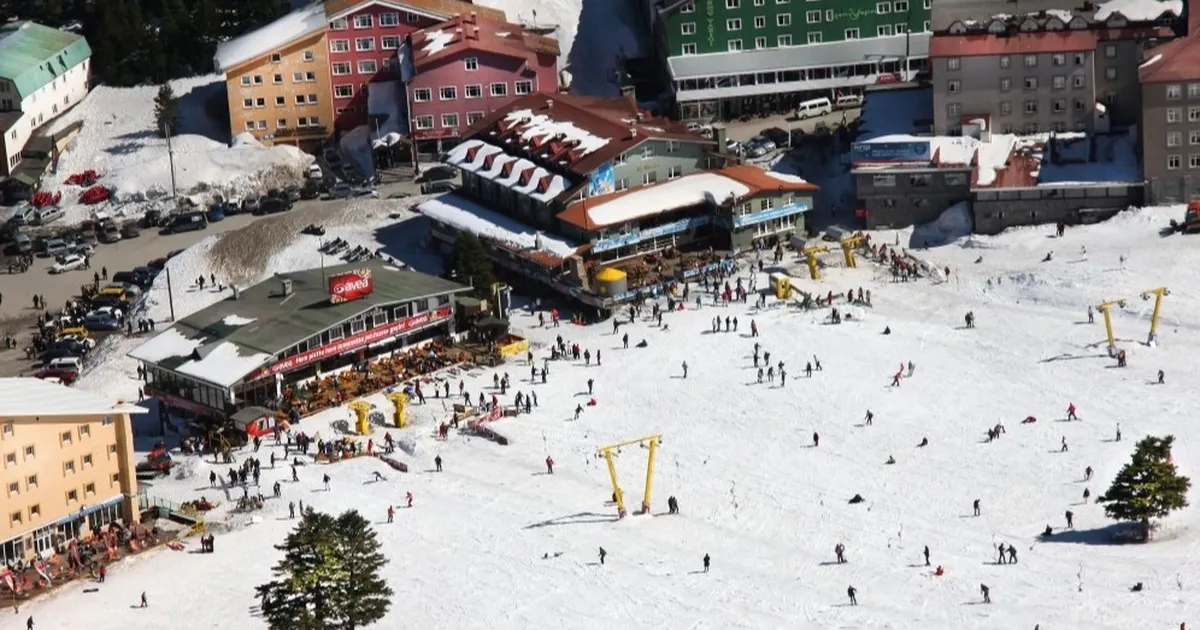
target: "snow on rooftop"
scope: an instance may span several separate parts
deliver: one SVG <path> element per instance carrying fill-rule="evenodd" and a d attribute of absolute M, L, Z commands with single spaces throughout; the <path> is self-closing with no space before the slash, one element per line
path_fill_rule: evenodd
<path fill-rule="evenodd" d="M 222 323 L 228 326 L 245 326 L 258 320 L 255 318 L 248 318 L 239 316 L 235 314 L 232 314 L 225 317 L 222 321 Z"/>
<path fill-rule="evenodd" d="M 1156 54 L 1152 57 L 1139 65 L 1139 69 L 1145 68 L 1152 65 L 1156 63 L 1162 59 L 1163 55 L 1161 54 Z"/>
<path fill-rule="evenodd" d="M 473 172 L 477 171 L 482 167 L 488 156 L 502 152 L 502 148 L 480 140 L 470 139 L 454 147 L 448 154 L 445 162 L 459 167 L 465 170 Z M 479 147 L 472 161 L 467 161 L 467 153 L 475 147 Z"/>
<path fill-rule="evenodd" d="M 570 122 L 558 122 L 546 115 L 536 114 L 530 109 L 521 109 L 510 112 L 505 116 L 505 120 L 512 122 L 519 122 L 521 126 L 521 136 L 523 140 L 530 141 L 539 138 L 548 138 L 562 135 L 567 141 L 579 141 L 579 148 L 585 155 L 593 152 L 605 146 L 611 141 L 607 138 L 596 136 L 576 126 Z"/>
<path fill-rule="evenodd" d="M 221 342 L 197 360 L 190 360 L 176 367 L 176 371 L 219 386 L 228 387 L 273 358 L 271 354 L 257 352 L 242 354 L 237 345 L 229 342 Z"/>
<path fill-rule="evenodd" d="M 983 186 L 991 185 L 995 180 L 998 169 L 1004 168 L 1016 142 L 1016 136 L 1011 134 L 992 134 L 990 142 L 980 144 L 976 155 L 977 165 L 977 175 L 975 184 Z"/>
<path fill-rule="evenodd" d="M 1094 185 L 1098 183 L 1126 183 L 1142 181 L 1142 174 L 1136 151 L 1137 141 L 1137 132 L 1135 128 L 1128 133 L 1116 135 L 1097 135 L 1090 137 L 1062 139 L 1061 134 L 1052 141 L 1060 159 L 1055 163 L 1052 159 L 1049 141 L 1044 148 L 1037 182 L 1039 186 Z"/>
<path fill-rule="evenodd" d="M 767 170 L 763 172 L 768 176 L 778 180 L 782 182 L 796 184 L 807 184 L 809 182 L 801 177 L 795 175 L 774 171 Z"/>
<path fill-rule="evenodd" d="M 96 415 L 111 413 L 145 413 L 146 409 L 88 391 L 36 378 L 0 378 L 0 414 L 6 417 Z"/>
<path fill-rule="evenodd" d="M 454 40 L 454 33 L 441 29 L 429 31 L 425 34 L 427 39 L 422 47 L 422 51 L 427 55 L 432 55 L 436 54 L 447 47 Z"/>
<path fill-rule="evenodd" d="M 226 72 L 231 68 L 268 52 L 278 49 L 282 46 L 297 39 L 324 29 L 326 25 L 326 18 L 323 2 L 317 1 L 305 7 L 289 13 L 262 27 L 221 43 L 217 47 L 214 60 L 218 72 Z"/>
<path fill-rule="evenodd" d="M 1119 13 L 1129 21 L 1144 21 L 1156 19 L 1166 12 L 1170 12 L 1177 16 L 1181 16 L 1183 11 L 1183 0 L 1109 0 L 1098 7 L 1095 13 L 1095 20 L 1105 21 L 1114 13 Z"/>
<path fill-rule="evenodd" d="M 418 212 L 462 230 L 527 249 L 537 248 L 560 257 L 566 257 L 574 253 L 580 246 L 559 237 L 543 234 L 531 227 L 504 215 L 479 205 L 456 194 L 447 194 L 424 201 L 415 208 Z"/>
<path fill-rule="evenodd" d="M 674 209 L 700 204 L 710 199 L 719 204 L 730 197 L 738 198 L 749 193 L 750 188 L 737 180 L 712 172 L 701 172 L 654 185 L 639 188 L 633 191 L 587 207 L 588 218 L 593 223 L 601 226 L 622 224 L 643 217 L 651 216 Z"/>
<path fill-rule="evenodd" d="M 179 329 L 172 327 L 160 333 L 131 351 L 128 356 L 138 360 L 152 363 L 156 363 L 171 357 L 180 357 L 189 355 L 204 342 L 204 338 L 187 338 Z"/>
<path fill-rule="evenodd" d="M 929 118 L 933 107 L 933 88 L 913 88 L 872 91 L 865 98 L 860 117 L 860 130 L 856 142 L 867 142 L 882 136 L 896 134 L 912 134 L 916 126 L 916 121 Z"/>

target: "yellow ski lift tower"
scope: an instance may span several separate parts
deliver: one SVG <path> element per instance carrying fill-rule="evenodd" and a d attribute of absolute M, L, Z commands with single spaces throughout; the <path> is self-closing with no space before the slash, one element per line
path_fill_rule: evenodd
<path fill-rule="evenodd" d="M 800 251 L 805 257 L 811 279 L 815 280 L 819 280 L 821 276 L 817 261 L 817 254 L 828 252 L 829 250 L 828 246 L 822 245 L 817 245 L 806 247 Z"/>
<path fill-rule="evenodd" d="M 863 234 L 853 236 L 842 239 L 840 242 L 843 252 L 846 265 L 850 268 L 856 268 L 856 257 L 854 248 L 865 242 L 866 238 Z"/>
<path fill-rule="evenodd" d="M 619 518 L 625 518 L 627 514 L 623 492 L 619 485 L 614 459 L 617 452 L 621 447 L 635 445 L 646 447 L 649 451 L 648 456 L 643 499 L 641 513 L 646 514 L 650 512 L 653 474 L 656 452 L 661 440 L 661 435 L 655 435 L 601 447 L 598 453 L 605 458 L 608 468 L 618 511 Z"/>
<path fill-rule="evenodd" d="M 368 419 L 371 408 L 370 404 L 362 400 L 358 400 L 349 404 L 348 407 L 356 415 L 355 431 L 360 435 L 366 435 L 370 432 Z"/>
<path fill-rule="evenodd" d="M 1147 342 L 1147 345 L 1153 345 L 1157 340 L 1157 326 L 1159 322 L 1163 298 L 1170 295 L 1169 291 L 1167 287 L 1160 287 L 1144 291 L 1141 295 L 1143 300 L 1149 300 L 1153 294 L 1155 301 L 1151 321 L 1151 326 Z"/>
<path fill-rule="evenodd" d="M 398 428 L 406 428 L 408 424 L 407 419 L 406 406 L 410 399 L 406 393 L 400 392 L 394 392 L 386 396 L 388 400 L 392 402 L 394 406 L 394 425 Z"/>
<path fill-rule="evenodd" d="M 1115 341 L 1110 311 L 1113 306 L 1118 306 L 1122 308 L 1126 306 L 1126 299 L 1104 301 L 1095 308 L 1103 314 L 1106 331 L 1109 355 L 1115 355 L 1116 350 Z"/>

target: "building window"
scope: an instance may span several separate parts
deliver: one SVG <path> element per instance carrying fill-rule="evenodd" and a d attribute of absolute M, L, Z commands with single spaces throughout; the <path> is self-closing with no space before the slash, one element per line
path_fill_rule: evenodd
<path fill-rule="evenodd" d="M 472 125 L 483 118 L 484 118 L 486 112 L 480 111 L 467 112 L 466 121 L 467 125 Z"/>
<path fill-rule="evenodd" d="M 245 98 L 247 99 L 243 99 L 243 107 L 244 109 L 248 109 L 253 107 L 253 99 L 249 98 Z"/>
<path fill-rule="evenodd" d="M 415 117 L 415 128 L 422 130 L 434 129 L 434 116 L 429 115 Z"/>
<path fill-rule="evenodd" d="M 1007 92 L 1011 90 L 1011 78 L 1005 77 L 1000 79 L 1000 92 Z"/>
<path fill-rule="evenodd" d="M 830 9 L 825 10 L 824 21 L 827 22 L 833 22 L 836 18 L 835 10 Z"/>
<path fill-rule="evenodd" d="M 445 101 L 457 100 L 457 86 L 443 86 L 439 88 L 439 99 Z"/>
<path fill-rule="evenodd" d="M 276 96 L 275 99 L 275 106 L 284 106 L 286 105 L 285 98 L 284 96 Z"/>
<path fill-rule="evenodd" d="M 464 97 L 467 99 L 477 99 L 483 97 L 483 89 L 481 84 L 472 84 L 464 86 Z"/>
<path fill-rule="evenodd" d="M 792 25 L 791 17 L 792 17 L 790 13 L 781 13 L 777 15 L 777 27 L 788 27 Z"/>
<path fill-rule="evenodd" d="M 379 15 L 379 23 L 381 27 L 392 27 L 400 25 L 399 12 L 390 12 L 388 13 L 383 13 Z"/>
<path fill-rule="evenodd" d="M 342 76 L 351 74 L 351 66 L 349 62 L 338 62 L 331 64 L 331 73 L 335 76 Z"/>
<path fill-rule="evenodd" d="M 999 57 L 999 67 L 1002 69 L 1007 69 L 1011 67 L 1011 57 L 1007 55 Z"/>
<path fill-rule="evenodd" d="M 24 447 L 24 460 L 27 461 L 35 459 L 35 454 L 36 450 L 34 445 L 28 445 Z"/>
<path fill-rule="evenodd" d="M 1000 114 L 1003 116 L 1011 115 L 1011 101 L 1000 101 Z"/>
<path fill-rule="evenodd" d="M 75 464 L 74 460 L 68 460 L 64 462 L 63 467 L 64 475 L 69 474 L 73 474 L 75 471 Z"/>
<path fill-rule="evenodd" d="M 349 52 L 350 48 L 349 39 L 336 39 L 330 41 L 330 52 L 341 53 Z"/>
<path fill-rule="evenodd" d="M 765 49 L 767 40 L 766 37 L 760 37 L 756 37 L 754 41 L 756 50 L 761 49 Z"/>
<path fill-rule="evenodd" d="M 818 31 L 816 32 L 809 32 L 807 35 L 807 44 L 813 44 L 822 43 L 823 39 L 823 34 Z"/>
<path fill-rule="evenodd" d="M 1052 101 L 1052 113 L 1058 114 L 1065 113 L 1067 110 L 1066 101 L 1063 99 L 1056 99 Z"/>
<path fill-rule="evenodd" d="M 1085 77 L 1082 75 L 1073 75 L 1072 80 L 1073 88 L 1079 89 L 1085 87 Z"/>
<path fill-rule="evenodd" d="M 640 158 L 644 160 L 653 158 L 655 154 L 654 153 L 654 148 L 652 144 L 648 143 L 642 146 Z"/>
<path fill-rule="evenodd" d="M 681 47 L 681 55 L 685 56 L 697 54 L 697 45 L 694 43 L 684 43 Z"/>
<path fill-rule="evenodd" d="M 726 9 L 740 9 L 740 0 L 725 0 Z"/>
<path fill-rule="evenodd" d="M 242 76 L 240 79 L 240 84 L 243 86 L 250 86 L 251 84 L 251 77 L 247 75 L 248 76 Z"/>
<path fill-rule="evenodd" d="M 373 27 L 373 16 L 370 14 L 361 14 L 353 16 L 353 25 L 355 29 L 364 29 Z"/>
<path fill-rule="evenodd" d="M 687 22 L 681 24 L 681 34 L 686 36 L 687 35 L 695 35 L 697 31 L 695 22 Z"/>
<path fill-rule="evenodd" d="M 896 187 L 896 177 L 892 174 L 875 174 L 873 177 L 872 183 L 874 187 L 885 188 Z"/>
<path fill-rule="evenodd" d="M 366 60 L 359 60 L 357 63 L 357 70 L 358 74 L 375 74 L 377 71 L 377 62 L 371 58 Z"/>
<path fill-rule="evenodd" d="M 793 45 L 793 40 L 791 34 L 787 35 L 783 35 L 777 36 L 777 47 L 789 47 Z"/>
<path fill-rule="evenodd" d="M 1033 54 L 1024 55 L 1024 67 L 1028 68 L 1032 68 L 1037 67 L 1037 55 Z"/>
<path fill-rule="evenodd" d="M 669 168 L 667 176 L 669 180 L 677 178 L 682 176 L 682 165 L 674 165 Z"/>
<path fill-rule="evenodd" d="M 419 21 L 419 15 L 412 13 L 406 13 L 406 21 L 410 23 L 415 23 Z"/>
<path fill-rule="evenodd" d="M 821 10 L 811 10 L 806 12 L 806 22 L 809 24 L 815 24 L 820 23 L 821 19 Z"/>
<path fill-rule="evenodd" d="M 259 130 L 263 130 L 267 129 L 267 124 L 265 120 L 260 120 L 256 121 L 256 128 Z"/>
<path fill-rule="evenodd" d="M 1194 169 L 1200 168 L 1200 154 L 1189 154 L 1188 158 L 1189 168 Z"/>
<path fill-rule="evenodd" d="M 1200 106 L 1188 106 L 1188 121 L 1193 122 L 1200 121 Z"/>
<path fill-rule="evenodd" d="M 304 72 L 293 72 L 293 82 L 304 82 Z"/>
<path fill-rule="evenodd" d="M 478 71 L 479 65 L 478 58 L 474 57 L 469 57 L 464 59 L 464 66 L 466 71 Z"/>
<path fill-rule="evenodd" d="M 0 427 L 0 436 L 5 438 L 10 437 L 14 435 L 14 423 L 11 421 L 3 423 Z"/>
<path fill-rule="evenodd" d="M 307 94 L 307 104 L 318 104 L 318 94 Z"/>
<path fill-rule="evenodd" d="M 276 84 L 282 84 L 283 82 L 283 74 L 279 73 L 275 73 L 273 76 L 273 83 Z"/>
<path fill-rule="evenodd" d="M 532 93 L 532 81 L 528 80 L 514 81 L 514 93 L 517 95 L 527 95 Z"/>
<path fill-rule="evenodd" d="M 1182 112 L 1181 108 L 1168 108 L 1166 111 L 1166 123 L 1179 123 L 1182 119 Z"/>
<path fill-rule="evenodd" d="M 947 103 L 947 115 L 950 117 L 957 117 L 961 115 L 961 103 Z"/>
<path fill-rule="evenodd" d="M 441 115 L 441 123 L 443 128 L 457 128 L 459 125 L 458 113 L 447 113 Z"/>
<path fill-rule="evenodd" d="M 41 516 L 40 504 L 35 504 L 29 507 L 29 511 L 31 520 L 35 520 Z"/>
<path fill-rule="evenodd" d="M 1065 55 L 1061 53 L 1057 53 L 1052 55 L 1052 66 L 1064 66 L 1066 62 Z"/>
<path fill-rule="evenodd" d="M 295 95 L 295 104 L 300 105 L 304 105 L 306 101 L 305 95 L 297 94 L 299 95 Z"/>
<path fill-rule="evenodd" d="M 893 2 L 893 13 L 907 13 L 909 9 L 908 1 L 904 0 Z"/>
<path fill-rule="evenodd" d="M 1106 44 L 1104 47 L 1104 53 L 1105 57 L 1110 59 L 1115 58 L 1117 53 L 1117 49 L 1115 44 Z"/>
<path fill-rule="evenodd" d="M 331 30 L 344 30 L 348 28 L 348 24 L 346 18 L 340 18 L 332 21 L 331 20 L 330 27 Z"/>
<path fill-rule="evenodd" d="M 78 494 L 77 490 L 69 490 L 66 494 L 66 499 L 68 504 L 74 503 L 78 501 Z"/>
<path fill-rule="evenodd" d="M 279 53 L 274 53 L 270 55 L 270 59 L 271 63 L 279 63 L 282 59 L 282 55 Z"/>
<path fill-rule="evenodd" d="M 859 39 L 860 35 L 858 28 L 851 28 L 849 29 L 845 29 L 844 34 L 844 40 L 855 40 Z"/>
<path fill-rule="evenodd" d="M 247 131 L 252 131 L 256 128 L 255 127 L 254 121 L 248 119 L 245 123 L 245 127 Z"/>
<path fill-rule="evenodd" d="M 1181 168 L 1181 156 L 1177 155 L 1167 155 L 1167 170 L 1177 170 Z"/>
<path fill-rule="evenodd" d="M 1066 85 L 1066 77 L 1061 75 L 1057 75 L 1052 77 L 1052 88 L 1058 90 L 1065 89 Z"/>
<path fill-rule="evenodd" d="M 1200 130 L 1193 130 L 1189 132 L 1189 145 L 1200 145 Z"/>
<path fill-rule="evenodd" d="M 23 516 L 21 511 L 15 511 L 10 514 L 10 525 L 13 526 L 21 525 Z"/>
<path fill-rule="evenodd" d="M 8 484 L 8 495 L 10 496 L 14 495 L 19 494 L 20 487 L 18 482 L 12 482 Z"/>
<path fill-rule="evenodd" d="M 343 84 L 339 85 L 336 85 L 334 89 L 336 98 L 352 98 L 354 94 L 354 88 L 352 84 Z"/>
<path fill-rule="evenodd" d="M 1024 77 L 1024 89 L 1027 91 L 1034 91 L 1038 89 L 1038 81 L 1036 76 Z"/>
<path fill-rule="evenodd" d="M 72 444 L 72 431 L 63 431 L 60 436 L 60 442 L 62 446 L 67 446 Z"/>
<path fill-rule="evenodd" d="M 680 13 L 695 13 L 695 6 L 694 2 L 688 2 L 680 8 Z"/>
<path fill-rule="evenodd" d="M 399 48 L 400 40 L 399 36 L 383 36 L 381 39 L 381 48 L 384 50 L 394 50 Z"/>
<path fill-rule="evenodd" d="M 952 94 L 959 93 L 961 89 L 961 81 L 956 79 L 957 80 L 949 80 L 947 83 L 947 91 Z"/>
<path fill-rule="evenodd" d="M 1166 85 L 1166 98 L 1169 100 L 1178 100 L 1182 98 L 1182 90 L 1181 85 L 1176 84 Z M 1198 84 L 1189 84 L 1189 97 L 1193 97 L 1192 86 L 1196 85 Z"/>
<path fill-rule="evenodd" d="M 1088 102 L 1082 99 L 1075 99 L 1074 104 L 1074 108 L 1076 113 L 1083 113 L 1087 111 L 1088 106 Z"/>
<path fill-rule="evenodd" d="M 643 173 L 642 178 L 642 185 L 649 185 L 657 182 L 657 173 L 653 171 Z"/>
<path fill-rule="evenodd" d="M 12 452 L 5 455 L 5 467 L 14 466 L 17 464 L 17 457 L 16 452 Z"/>
<path fill-rule="evenodd" d="M 1116 67 L 1109 67 L 1105 69 L 1105 75 L 1106 79 L 1111 81 L 1117 79 L 1118 73 Z"/>
<path fill-rule="evenodd" d="M 960 70 L 961 66 L 961 58 L 957 57 L 952 57 L 946 59 L 946 66 L 947 70 L 955 71 Z"/>
<path fill-rule="evenodd" d="M 287 128 L 288 124 L 286 118 L 279 118 L 276 125 L 277 129 L 282 129 Z M 110 449 L 109 453 L 111 457 L 112 452 L 112 448 L 110 445 Z"/>
<path fill-rule="evenodd" d="M 93 462 L 92 454 L 85 454 L 82 458 L 82 464 L 84 468 L 88 468 L 92 466 Z"/>
<path fill-rule="evenodd" d="M 891 36 L 893 33 L 891 25 L 878 25 L 877 28 L 877 36 Z"/>
<path fill-rule="evenodd" d="M 432 100 L 432 88 L 418 88 L 413 91 L 413 98 L 414 102 L 428 102 Z"/>
<path fill-rule="evenodd" d="M 263 77 L 260 75 L 254 75 L 253 80 L 254 85 L 259 86 L 263 85 L 264 83 Z"/>
<path fill-rule="evenodd" d="M 1189 83 L 1187 89 L 1187 95 L 1189 99 L 1194 98 L 1200 97 L 1200 83 Z M 1170 86 L 1168 86 L 1168 94 L 1170 89 Z"/>
<path fill-rule="evenodd" d="M 1177 147 L 1182 146 L 1182 132 L 1176 131 L 1172 131 L 1167 133 L 1166 143 L 1168 147 Z"/>
<path fill-rule="evenodd" d="M 495 82 L 490 85 L 490 94 L 494 97 L 505 97 L 508 93 L 508 84 L 504 82 Z"/>
<path fill-rule="evenodd" d="M 314 53 L 310 50 L 305 50 L 302 54 L 303 61 L 307 62 L 314 61 L 315 57 Z"/>
<path fill-rule="evenodd" d="M 891 13 L 892 6 L 890 2 L 881 2 L 876 4 L 876 14 L 879 15 Z"/>
<path fill-rule="evenodd" d="M 733 19 L 728 19 L 726 23 L 726 31 L 737 31 L 741 30 L 742 24 L 740 19 L 735 18 Z"/>
<path fill-rule="evenodd" d="M 1032 114 L 1036 114 L 1038 110 L 1038 104 L 1037 100 L 1031 100 L 1033 99 L 1024 101 L 1024 112 L 1028 115 Z"/>
<path fill-rule="evenodd" d="M 897 35 L 904 34 L 908 32 L 908 25 L 903 23 L 899 23 L 894 25 L 894 30 Z"/>
<path fill-rule="evenodd" d="M 375 40 L 371 37 L 355 38 L 355 49 L 360 52 L 373 51 Z"/>

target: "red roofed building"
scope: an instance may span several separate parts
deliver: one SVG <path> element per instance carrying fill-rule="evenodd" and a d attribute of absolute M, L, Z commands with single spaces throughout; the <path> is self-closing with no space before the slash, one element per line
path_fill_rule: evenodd
<path fill-rule="evenodd" d="M 1117 11 L 1097 10 L 1085 14 L 1050 11 L 1018 16 L 998 16 L 985 21 L 956 20 L 930 38 L 930 59 L 934 89 L 934 134 L 956 135 L 966 121 L 989 120 L 997 133 L 1030 133 L 1079 131 L 1094 132 L 1137 123 L 1141 110 L 1141 95 L 1136 79 L 1145 46 L 1173 38 L 1175 18 L 1170 3 L 1163 3 L 1163 12 L 1126 16 Z"/>
<path fill-rule="evenodd" d="M 557 92 L 559 88 L 557 63 L 560 52 L 558 42 L 551 38 L 524 32 L 519 25 L 472 14 L 459 15 L 437 25 L 412 33 L 401 52 L 403 77 L 406 85 L 411 137 L 416 140 L 431 140 L 457 137 L 469 126 L 519 97 L 541 92 Z"/>

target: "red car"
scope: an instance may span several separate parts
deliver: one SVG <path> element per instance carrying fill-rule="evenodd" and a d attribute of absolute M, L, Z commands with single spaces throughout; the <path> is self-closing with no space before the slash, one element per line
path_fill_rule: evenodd
<path fill-rule="evenodd" d="M 898 75 L 894 73 L 887 73 L 885 74 L 881 74 L 877 77 L 876 81 L 876 85 L 882 85 L 896 83 L 900 81 L 900 79 Z"/>
<path fill-rule="evenodd" d="M 39 371 L 34 375 L 40 379 L 59 379 L 64 385 L 72 385 L 78 377 L 78 372 L 73 369 L 58 367 L 60 368 L 47 368 Z"/>

